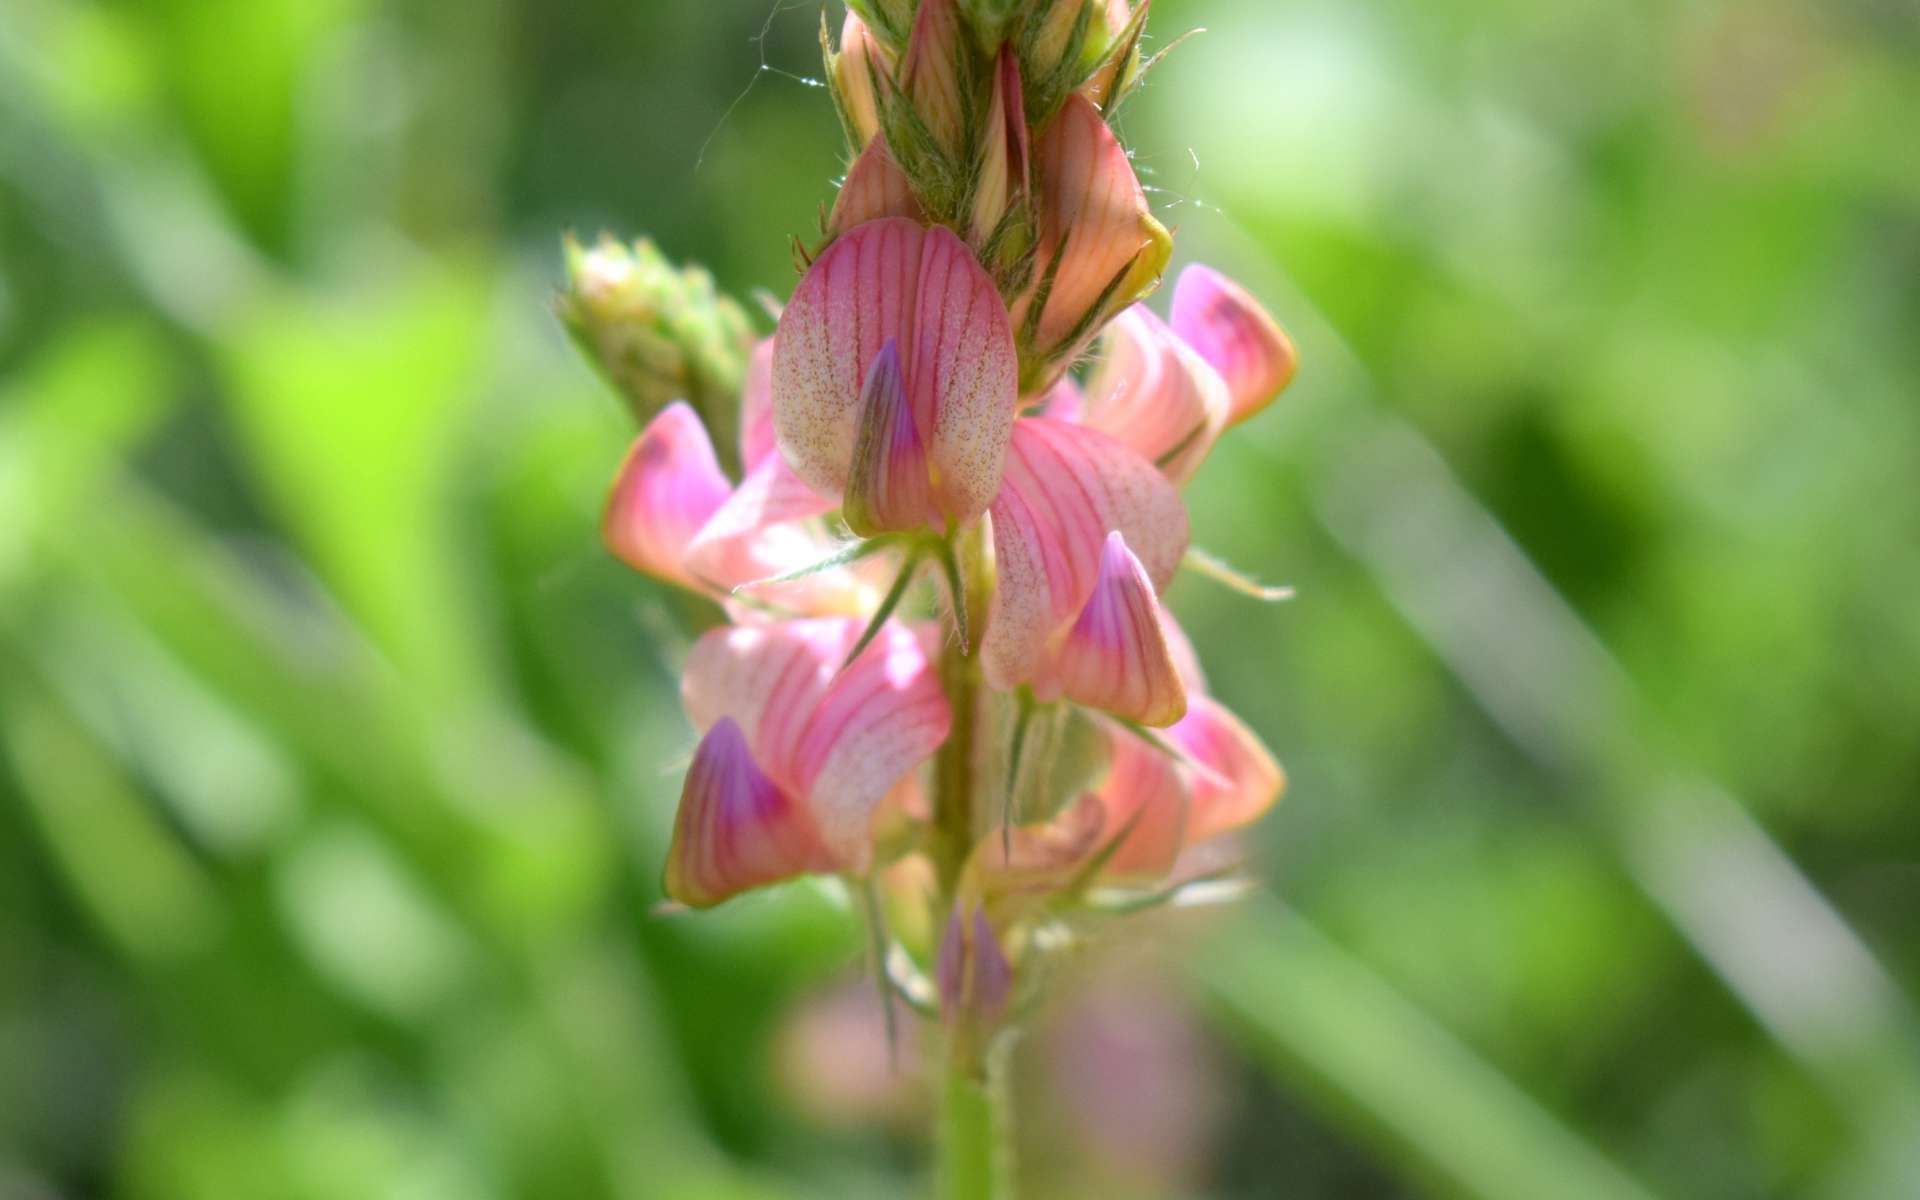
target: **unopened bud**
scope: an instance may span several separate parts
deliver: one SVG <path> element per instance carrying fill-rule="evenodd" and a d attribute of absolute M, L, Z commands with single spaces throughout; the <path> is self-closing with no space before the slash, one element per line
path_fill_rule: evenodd
<path fill-rule="evenodd" d="M 838 51 L 826 51 L 830 89 L 852 147 L 857 152 L 868 144 L 880 128 L 877 81 L 891 70 L 886 54 L 872 32 L 856 13 L 850 10 L 842 27 Z M 824 43 L 826 34 L 823 18 L 822 37 Z"/>
<path fill-rule="evenodd" d="M 976 907 L 965 917 L 959 909 L 954 910 L 942 938 L 936 965 L 937 983 L 943 1016 L 954 1025 L 967 1024 L 977 1029 L 992 1028 L 1005 1013 L 1012 993 L 1013 969 L 983 908 Z"/>
<path fill-rule="evenodd" d="M 556 302 L 558 314 L 582 352 L 622 394 L 637 420 L 645 422 L 672 400 L 685 399 L 701 417 L 719 453 L 731 459 L 736 442 L 737 404 L 754 338 L 746 313 L 737 303 L 716 291 L 711 275 L 697 265 L 677 270 L 646 238 L 628 246 L 604 235 L 590 250 L 569 237 L 565 244 L 568 283 Z"/>

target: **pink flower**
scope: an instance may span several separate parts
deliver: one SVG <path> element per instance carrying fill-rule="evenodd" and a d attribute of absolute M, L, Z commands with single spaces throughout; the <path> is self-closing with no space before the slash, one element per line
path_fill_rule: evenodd
<path fill-rule="evenodd" d="M 1121 440 L 1157 466 L 1176 484 L 1183 484 L 1197 471 L 1228 422 L 1232 402 L 1226 383 L 1212 365 L 1148 308 L 1137 304 L 1120 313 L 1101 335 L 1099 355 L 1084 392 L 1078 420 Z"/>
<path fill-rule="evenodd" d="M 857 619 L 813 619 L 717 629 L 700 638 L 689 659 L 683 680 L 683 701 L 696 726 L 705 731 L 684 785 L 666 872 L 667 894 L 692 907 L 708 907 L 744 890 L 807 873 L 867 870 L 873 861 L 872 820 L 883 799 L 946 739 L 952 719 L 948 702 L 927 659 L 934 632 L 890 623 L 844 670 L 841 665 L 863 631 Z"/>
<path fill-rule="evenodd" d="M 1197 264 L 1184 269 L 1173 291 L 1171 329 L 1219 372 L 1232 398 L 1227 424 L 1238 424 L 1267 406 L 1291 380 L 1298 362 L 1294 348 L 1280 327 L 1246 290 L 1214 269 Z"/>
<path fill-rule="evenodd" d="M 862 534 L 968 522 L 981 514 L 996 493 L 1017 399 L 1015 355 L 1007 316 L 993 283 L 958 237 L 944 227 L 927 228 L 898 217 L 869 221 L 836 240 L 812 265 L 780 318 L 773 360 L 773 414 L 781 451 L 798 476 L 822 496 L 859 498 L 849 523 Z M 864 427 L 875 453 L 855 461 Z"/>

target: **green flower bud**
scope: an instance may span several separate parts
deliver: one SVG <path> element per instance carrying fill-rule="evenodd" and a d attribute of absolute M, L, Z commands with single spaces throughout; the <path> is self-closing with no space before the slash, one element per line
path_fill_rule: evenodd
<path fill-rule="evenodd" d="M 556 302 L 557 313 L 581 351 L 622 395 L 636 419 L 644 424 L 669 402 L 683 398 L 697 411 L 722 457 L 731 458 L 737 441 L 738 403 L 754 338 L 746 312 L 734 300 L 719 293 L 710 274 L 696 265 L 678 270 L 644 237 L 629 247 L 604 234 L 590 250 L 569 236 L 564 243 L 568 282 Z"/>

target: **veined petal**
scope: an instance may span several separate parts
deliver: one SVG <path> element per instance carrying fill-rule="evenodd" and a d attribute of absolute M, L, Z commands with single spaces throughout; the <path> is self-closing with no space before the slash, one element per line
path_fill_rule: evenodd
<path fill-rule="evenodd" d="M 843 506 L 843 515 L 849 527 L 860 536 L 919 528 L 932 521 L 928 455 L 907 397 L 896 344 L 888 340 L 870 368 L 863 388 L 861 420 Z"/>
<path fill-rule="evenodd" d="M 1067 362 L 1097 329 L 1106 315 L 1136 301 L 1157 283 L 1171 252 L 1171 236 L 1151 215 L 1129 158 L 1096 108 L 1085 96 L 1070 95 L 1036 147 L 1041 193 L 1041 226 L 1035 283 L 1014 309 L 1014 324 L 1022 330 L 1023 348 L 1050 362 Z"/>
<path fill-rule="evenodd" d="M 1153 585 L 1118 531 L 1108 534 L 1101 556 L 1098 576 L 1090 597 L 1056 651 L 1051 669 L 1034 690 L 1044 700 L 1053 691 L 1081 704 L 1150 726 L 1168 726 L 1182 717 L 1187 709 L 1186 692 L 1160 626 L 1160 608 Z"/>
<path fill-rule="evenodd" d="M 860 619 L 793 620 L 761 626 L 737 626 L 711 631 L 696 643 L 683 674 L 682 699 L 696 726 L 706 727 L 726 718 L 738 722 L 758 763 L 786 791 L 804 801 L 829 852 L 849 870 L 864 869 L 871 855 L 870 829 L 874 810 L 907 772 L 931 755 L 946 738 L 952 714 L 929 662 L 928 643 L 933 634 L 891 624 L 843 671 L 840 664 L 865 627 Z"/>
<path fill-rule="evenodd" d="M 886 217 L 901 217 L 920 222 L 924 217 L 909 180 L 894 159 L 883 135 L 870 140 L 849 171 L 834 204 L 828 223 L 828 232 L 837 237 L 866 222 Z"/>
<path fill-rule="evenodd" d="M 1198 842 L 1249 824 L 1273 805 L 1285 789 L 1285 773 L 1264 744 L 1242 721 L 1211 697 L 1192 696 L 1187 716 L 1167 731 L 1167 738 L 1207 770 L 1194 773 L 1188 841 Z"/>
<path fill-rule="evenodd" d="M 1192 477 L 1226 425 L 1231 405 L 1227 387 L 1217 371 L 1146 306 L 1136 304 L 1117 315 L 1102 334 L 1102 354 L 1087 386 L 1081 422 L 1115 436 L 1158 466 L 1178 486 Z"/>
<path fill-rule="evenodd" d="M 958 522 L 968 522 L 986 510 L 998 488 L 1018 401 L 1018 363 L 1004 305 L 992 280 L 960 239 L 941 226 L 928 231 L 921 262 L 913 360 L 908 383 L 919 428 L 929 430 L 933 499 L 941 512 Z"/>
<path fill-rule="evenodd" d="M 1017 366 L 1006 316 L 993 283 L 957 236 L 944 227 L 925 228 L 903 218 L 885 218 L 858 226 L 830 246 L 811 267 L 781 317 L 773 362 L 773 406 L 778 445 L 799 476 L 823 495 L 839 497 L 847 487 L 862 410 L 860 400 L 868 369 L 889 339 L 897 344 L 916 431 L 927 440 L 931 496 L 940 513 L 958 522 L 969 521 L 983 511 L 996 489 L 1017 399 Z"/>
<path fill-rule="evenodd" d="M 1190 784 L 1175 759 L 1128 732 L 1114 728 L 1110 734 L 1110 762 L 1108 774 L 1095 794 L 1105 809 L 1105 827 L 1111 836 L 1125 836 L 1105 866 L 1106 874 L 1125 877 L 1148 878 L 1161 876 L 1171 869 L 1188 840 Z"/>
<path fill-rule="evenodd" d="M 860 393 L 866 371 L 888 339 L 907 346 L 925 231 L 911 219 L 889 218 L 861 224 L 839 238 L 812 264 L 783 311 L 777 329 L 773 365 L 773 411 L 778 447 L 798 476 L 821 495 L 837 499 L 845 487 L 857 430 Z"/>
<path fill-rule="evenodd" d="M 1023 418 L 1015 423 L 1001 489 L 991 508 L 997 584 L 983 650 L 983 666 L 989 682 L 1006 690 L 1029 681 L 1046 665 L 1048 644 L 1082 611 L 1094 589 L 1108 532 L 1119 531 L 1156 589 L 1164 587 L 1176 570 L 1188 540 L 1187 513 L 1171 483 L 1136 453 L 1103 433 L 1048 418 Z"/>
<path fill-rule="evenodd" d="M 685 546 L 683 562 L 688 573 L 721 591 L 807 565 L 829 554 L 825 538 L 798 529 L 793 523 L 827 512 L 834 506 L 805 485 L 776 453 L 754 467 Z"/>
<path fill-rule="evenodd" d="M 763 771 L 753 758 L 746 738 L 736 721 L 722 717 L 702 738 L 686 777 L 665 871 L 665 890 L 671 898 L 695 908 L 709 907 L 745 890 L 808 873 L 834 871 L 842 865 L 826 849 L 806 808 Z"/>
<path fill-rule="evenodd" d="M 1219 372 L 1226 382 L 1232 401 L 1228 424 L 1236 424 L 1267 406 L 1291 380 L 1297 364 L 1295 349 L 1277 323 L 1246 290 L 1214 269 L 1197 264 L 1185 268 L 1175 286 L 1171 312 L 1171 328 Z"/>
<path fill-rule="evenodd" d="M 741 463 L 745 472 L 751 472 L 776 453 L 772 408 L 772 370 L 774 339 L 770 336 L 759 340 L 749 358 L 741 399 L 740 434 Z"/>
<path fill-rule="evenodd" d="M 632 446 L 614 482 L 603 514 L 602 531 L 605 542 L 618 557 L 642 572 L 690 587 L 698 587 L 683 564 L 684 555 L 695 534 L 723 504 L 732 488 L 719 466 L 708 434 L 690 405 L 676 400 L 654 417 Z"/>

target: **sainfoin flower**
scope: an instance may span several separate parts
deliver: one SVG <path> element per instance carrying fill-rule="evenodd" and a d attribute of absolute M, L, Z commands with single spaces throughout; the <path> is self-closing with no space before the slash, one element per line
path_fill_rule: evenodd
<path fill-rule="evenodd" d="M 1064 919 L 1177 896 L 1195 875 L 1215 876 L 1227 839 L 1275 803 L 1285 776 L 1255 733 L 1214 699 L 1162 595 L 1189 555 L 1190 520 L 1181 493 L 1227 431 L 1269 405 L 1295 373 L 1293 345 L 1249 291 L 1208 266 L 1186 267 L 1163 314 L 1147 306 L 1172 251 L 1109 119 L 1145 69 L 1138 50 L 1146 8 L 1114 0 L 870 0 L 844 22 L 827 67 L 850 146 L 846 176 L 770 336 L 739 354 L 737 404 L 722 422 L 684 401 L 657 409 L 622 462 L 604 512 L 603 537 L 616 556 L 653 579 L 712 599 L 726 620 L 691 643 L 681 693 L 698 738 L 682 788 L 663 880 L 670 899 L 697 908 L 800 876 L 831 876 L 868 893 L 887 986 L 939 1015 L 963 1058 L 1016 1018 Z"/>

